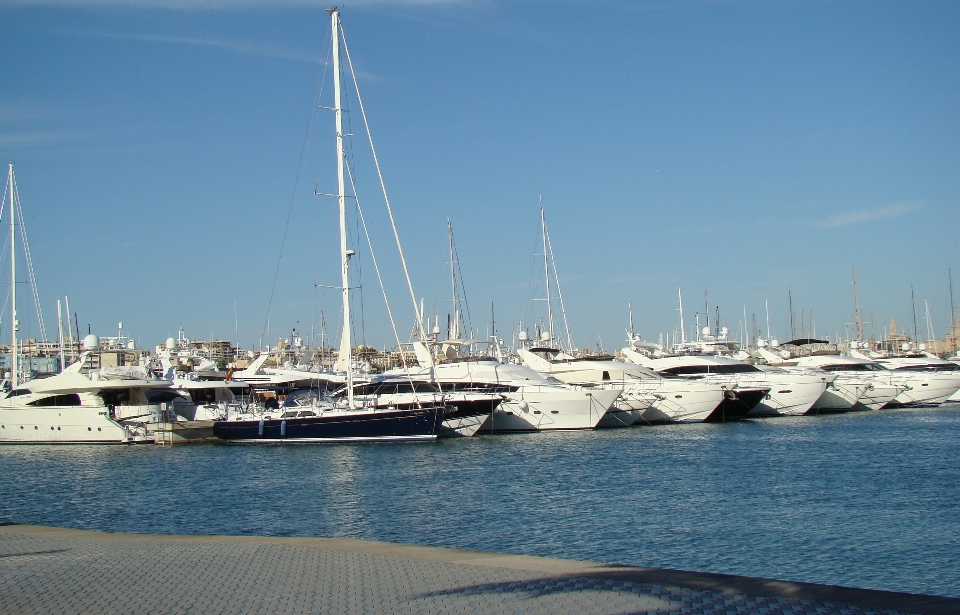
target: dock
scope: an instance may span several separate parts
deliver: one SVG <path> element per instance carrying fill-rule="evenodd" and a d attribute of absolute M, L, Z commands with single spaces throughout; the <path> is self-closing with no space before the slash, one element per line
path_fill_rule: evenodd
<path fill-rule="evenodd" d="M 0 525 L 0 614 L 171 614 L 444 613 L 483 614 L 518 613 L 574 613 L 791 614 L 858 615 L 871 613 L 933 615 L 960 614 L 960 599 L 674 570 L 636 567 L 340 538 L 326 538 L 118 534 L 26 525 Z"/>

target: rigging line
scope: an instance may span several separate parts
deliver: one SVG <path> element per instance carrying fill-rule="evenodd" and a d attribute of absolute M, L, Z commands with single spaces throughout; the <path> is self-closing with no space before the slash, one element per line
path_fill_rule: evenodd
<path fill-rule="evenodd" d="M 308 147 L 309 137 L 317 101 L 320 94 L 320 83 L 321 75 L 324 71 L 325 62 L 321 61 L 318 71 L 313 96 L 311 100 L 310 109 L 296 174 L 293 191 L 288 209 L 279 253 L 266 314 L 262 335 L 266 334 L 269 323 L 272 306 L 272 302 L 274 297 L 287 236 L 289 229 L 289 225 L 300 184 L 300 180 L 304 161 Z"/>
<path fill-rule="evenodd" d="M 361 327 L 361 341 L 362 345 L 366 346 L 365 329 L 365 316 L 362 275 L 362 259 L 359 252 L 356 255 L 357 265 L 356 265 L 358 281 L 358 286 L 360 305 Z M 355 220 L 356 245 L 359 245 L 359 225 Z M 356 192 L 354 188 L 354 200 L 356 203 Z M 352 176 L 352 169 L 349 174 Z M 353 190 L 353 183 L 351 185 Z"/>
<path fill-rule="evenodd" d="M 46 331 L 37 287 L 35 277 L 33 262 L 26 231 L 25 224 L 19 200 L 19 195 L 16 191 L 17 199 L 17 207 L 12 210 L 17 212 L 20 223 L 21 236 L 27 264 L 29 279 L 31 284 L 40 332 L 40 336 L 43 341 L 47 341 Z"/>
<path fill-rule="evenodd" d="M 556 286 L 567 337 L 568 348 L 569 352 L 574 350 L 566 315 L 559 282 L 558 274 L 556 269 L 553 249 L 548 229 L 545 228 L 546 238 L 550 256 L 550 260 L 553 266 L 553 271 L 555 276 Z"/>
<path fill-rule="evenodd" d="M 422 318 L 410 277 L 407 265 L 400 242 L 397 229 L 387 193 L 383 176 L 373 142 L 372 135 L 360 94 L 359 87 L 341 22 L 340 28 L 345 54 L 347 58 L 353 82 L 358 98 L 358 104 L 360 109 L 381 187 L 386 207 L 402 264 L 411 300 L 413 305 L 421 340 L 425 340 L 426 336 L 423 326 Z M 401 347 L 401 357 L 403 355 Z"/>
<path fill-rule="evenodd" d="M 473 329 L 472 320 L 469 309 L 469 305 L 466 294 L 460 262 L 459 255 L 457 249 L 455 238 L 453 240 L 453 249 L 457 272 L 460 280 L 460 286 L 463 296 L 463 301 L 467 314 L 467 320 L 471 333 L 471 338 L 473 337 L 472 332 Z"/>
<path fill-rule="evenodd" d="M 370 251 L 372 261 L 384 299 L 388 315 L 397 344 L 405 372 L 409 375 L 409 370 L 403 348 L 401 344 L 393 316 L 386 293 L 382 278 L 372 245 L 368 230 L 362 212 L 356 190 L 354 176 L 351 168 L 348 164 L 346 167 L 351 186 L 351 189 L 354 195 L 358 213 Z"/>

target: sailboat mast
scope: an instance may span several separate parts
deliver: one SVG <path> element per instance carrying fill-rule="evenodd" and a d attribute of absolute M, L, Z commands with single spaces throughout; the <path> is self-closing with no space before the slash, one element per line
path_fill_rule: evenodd
<path fill-rule="evenodd" d="M 347 247 L 344 162 L 344 153 L 342 119 L 340 61 L 339 23 L 339 10 L 335 7 L 329 10 L 331 18 L 332 40 L 333 81 L 335 103 L 334 108 L 336 129 L 337 168 L 340 244 L 343 323 L 339 353 L 337 371 L 345 371 L 347 375 L 347 389 L 349 406 L 354 408 L 353 379 L 351 360 L 350 313 L 349 290 L 349 260 L 353 253 Z"/>
<path fill-rule="evenodd" d="M 685 329 L 683 312 L 682 299 L 682 291 L 681 287 L 678 287 L 679 303 L 680 318 L 681 340 L 681 344 L 686 344 L 685 335 Z"/>
<path fill-rule="evenodd" d="M 950 329 L 953 342 L 953 348 L 955 354 L 957 349 L 956 330 L 956 319 L 954 307 L 954 301 L 952 285 L 952 273 L 950 268 L 948 268 L 948 274 L 950 298 L 951 314 L 951 322 Z"/>
<path fill-rule="evenodd" d="M 453 234 L 451 220 L 447 220 L 449 256 L 450 260 L 451 292 L 453 315 L 453 321 L 452 328 L 450 333 L 453 338 L 459 339 L 459 316 L 456 289 L 455 267 L 454 260 Z"/>
<path fill-rule="evenodd" d="M 550 291 L 550 286 L 549 265 L 547 248 L 546 227 L 544 211 L 541 197 L 540 202 L 541 222 L 543 246 L 543 253 L 545 276 L 546 301 L 548 316 L 548 330 L 552 344 L 554 337 L 554 326 L 552 311 L 552 305 Z"/>
<path fill-rule="evenodd" d="M 767 331 L 766 332 L 766 338 L 768 343 L 773 339 L 771 334 L 770 327 L 769 306 L 768 299 L 765 298 L 766 322 Z"/>
<path fill-rule="evenodd" d="M 16 308 L 16 277 L 15 254 L 15 221 L 16 217 L 15 210 L 16 203 L 14 181 L 13 165 L 9 162 L 8 171 L 8 182 L 10 189 L 10 206 L 9 210 L 10 218 L 11 276 L 11 300 L 12 312 L 11 316 L 12 328 L 12 358 L 11 381 L 12 388 L 16 389 L 18 385 L 18 350 L 17 333 L 19 325 Z"/>
<path fill-rule="evenodd" d="M 861 339 L 861 324 L 860 313 L 857 290 L 855 262 L 852 264 L 853 286 L 854 303 L 855 311 L 854 313 L 855 317 L 855 331 L 857 340 Z"/>

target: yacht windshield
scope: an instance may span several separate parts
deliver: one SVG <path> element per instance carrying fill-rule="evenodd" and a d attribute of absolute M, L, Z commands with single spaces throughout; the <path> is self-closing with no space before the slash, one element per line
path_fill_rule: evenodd
<path fill-rule="evenodd" d="M 696 365 L 683 365 L 664 369 L 660 372 L 678 375 L 721 374 L 744 373 L 759 372 L 760 370 L 754 366 L 747 364 L 698 364 Z"/>
<path fill-rule="evenodd" d="M 884 367 L 876 363 L 852 363 L 850 364 L 837 364 L 820 366 L 820 370 L 833 372 L 844 371 L 867 372 L 876 372 L 889 371 Z"/>

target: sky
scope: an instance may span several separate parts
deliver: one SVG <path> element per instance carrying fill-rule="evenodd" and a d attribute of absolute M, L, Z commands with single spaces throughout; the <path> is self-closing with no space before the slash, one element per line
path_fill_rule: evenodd
<path fill-rule="evenodd" d="M 384 0 L 341 4 L 343 27 L 416 295 L 444 328 L 451 301 L 446 220 L 452 224 L 474 334 L 486 336 L 494 318 L 499 336 L 509 342 L 521 326 L 530 330 L 545 314 L 539 204 L 543 204 L 570 332 L 575 346 L 614 349 L 624 344 L 630 304 L 637 333 L 652 341 L 679 328 L 678 289 L 682 287 L 687 331 L 705 304 L 739 338 L 744 311 L 765 331 L 767 301 L 773 338 L 790 336 L 789 298 L 808 329 L 811 308 L 818 336 L 843 337 L 853 318 L 852 265 L 867 331 L 881 336 L 893 317 L 901 329 L 913 330 L 912 288 L 921 338 L 926 336 L 925 300 L 935 335 L 943 338 L 950 321 L 949 268 L 960 288 L 960 9 L 956 2 L 689 0 L 584 1 Z M 182 327 L 189 338 L 235 339 L 247 349 L 291 332 L 319 336 L 322 310 L 326 336 L 340 337 L 339 269 L 336 199 L 313 194 L 336 192 L 332 98 L 329 19 L 324 5 L 298 0 L 5 0 L 0 9 L 0 155 L 13 162 L 47 331 L 56 332 L 56 300 L 67 296 L 80 331 L 115 336 L 117 327 L 149 349 Z M 415 319 L 353 91 L 345 100 L 357 191 L 400 338 L 408 339 Z M 396 342 L 352 200 L 354 339 L 380 348 Z M 18 286 L 21 337 L 39 332 L 29 289 Z M 0 339 L 9 337 L 9 298 L 0 317 Z M 0 283 L 9 283 L 9 260 L 2 260 Z"/>

